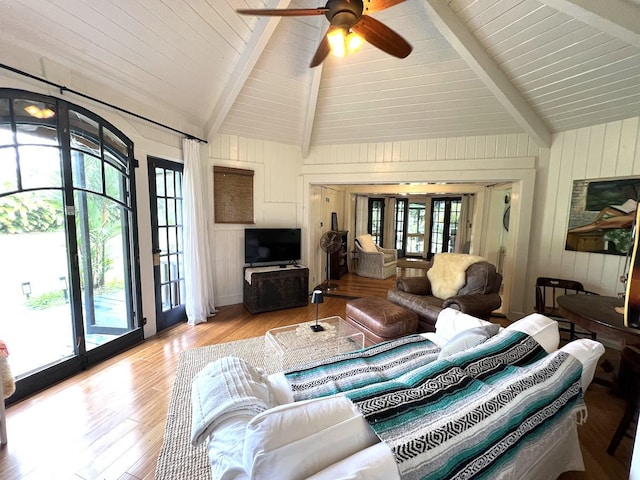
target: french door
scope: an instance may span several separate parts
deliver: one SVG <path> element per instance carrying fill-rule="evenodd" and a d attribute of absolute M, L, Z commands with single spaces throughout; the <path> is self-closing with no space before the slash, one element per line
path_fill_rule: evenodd
<path fill-rule="evenodd" d="M 406 256 L 422 257 L 424 253 L 425 219 L 425 214 L 426 208 L 424 202 L 410 202 L 408 206 L 407 225 Z"/>
<path fill-rule="evenodd" d="M 384 198 L 369 198 L 368 205 L 368 215 L 367 230 L 369 234 L 371 234 L 373 240 L 376 245 L 383 246 L 384 238 L 384 214 L 385 202 Z"/>
<path fill-rule="evenodd" d="M 17 390 L 10 400 L 14 401 L 141 341 L 143 336 L 139 314 L 141 310 L 135 212 L 133 143 L 117 129 L 93 113 L 59 99 L 16 90 L 0 89 L 0 249 L 3 253 L 3 273 L 0 277 L 0 289 L 4 311 L 0 321 L 0 336 L 9 346 L 12 372 L 17 378 Z"/>
<path fill-rule="evenodd" d="M 186 321 L 183 240 L 183 226 L 182 207 L 183 203 L 182 184 L 183 164 L 152 157 L 148 157 L 148 167 L 154 263 L 154 272 L 156 307 L 156 322 L 158 331 L 180 322 Z"/>
<path fill-rule="evenodd" d="M 433 254 L 438 253 L 454 252 L 462 201 L 460 197 L 454 198 L 444 198 L 432 199 L 431 222 L 431 227 L 429 239 L 429 252 Z"/>
<path fill-rule="evenodd" d="M 398 258 L 405 257 L 406 255 L 406 239 L 407 231 L 408 209 L 408 199 L 396 198 L 394 218 L 395 220 L 394 228 L 395 236 L 395 247 L 398 252 Z"/>

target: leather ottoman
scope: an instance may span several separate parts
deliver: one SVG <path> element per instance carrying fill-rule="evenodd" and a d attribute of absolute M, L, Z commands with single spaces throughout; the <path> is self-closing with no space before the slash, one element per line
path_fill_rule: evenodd
<path fill-rule="evenodd" d="M 392 303 L 381 297 L 364 297 L 348 301 L 346 307 L 346 321 L 363 332 L 368 344 L 377 343 L 416 333 L 418 324 L 418 317 L 416 313 L 401 306 Z"/>

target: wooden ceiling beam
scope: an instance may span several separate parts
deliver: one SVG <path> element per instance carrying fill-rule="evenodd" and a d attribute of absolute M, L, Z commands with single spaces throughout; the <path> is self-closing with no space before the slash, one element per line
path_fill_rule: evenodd
<path fill-rule="evenodd" d="M 305 122 L 301 146 L 302 158 L 307 158 L 310 147 L 314 124 L 320 85 L 324 63 L 321 63 L 320 65 L 311 69 L 311 80 L 305 116 Z M 325 19 L 323 16 L 320 23 L 319 21 L 319 29 L 320 35 L 317 42 L 321 42 L 326 32 L 323 28 Z"/>
<path fill-rule="evenodd" d="M 540 147 L 549 148 L 551 144 L 551 133 L 545 123 L 524 98 L 520 92 L 490 56 L 466 26 L 449 7 L 445 0 L 424 0 L 422 3 L 429 18 L 444 37 L 496 97 L 501 104 L 527 134 L 529 134 Z"/>
<path fill-rule="evenodd" d="M 640 6 L 625 0 L 545 0 L 545 4 L 582 22 L 629 44 L 640 49 Z"/>
<path fill-rule="evenodd" d="M 212 111 L 205 126 L 206 139 L 217 133 L 238 96 L 247 79 L 261 56 L 282 17 L 274 16 L 272 17 L 259 17 L 256 25 L 249 40 L 225 86 L 223 91 Z M 289 6 L 291 0 L 271 0 L 266 7 L 282 9 Z"/>

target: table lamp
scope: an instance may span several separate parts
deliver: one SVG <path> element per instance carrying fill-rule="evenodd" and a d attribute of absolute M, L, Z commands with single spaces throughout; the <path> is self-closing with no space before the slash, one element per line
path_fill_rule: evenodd
<path fill-rule="evenodd" d="M 318 322 L 318 312 L 319 304 L 323 303 L 324 299 L 323 298 L 323 290 L 313 290 L 311 298 L 311 303 L 316 305 L 316 320 L 315 324 L 310 327 L 314 332 L 319 332 L 325 330 Z"/>

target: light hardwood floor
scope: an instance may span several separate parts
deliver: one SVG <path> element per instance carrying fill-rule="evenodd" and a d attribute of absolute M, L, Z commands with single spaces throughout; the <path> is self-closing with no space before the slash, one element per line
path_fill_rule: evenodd
<path fill-rule="evenodd" d="M 205 324 L 194 326 L 180 324 L 107 361 L 9 407 L 7 411 L 9 443 L 0 450 L 0 479 L 153 479 L 156 460 L 162 442 L 166 413 L 179 353 L 186 349 L 262 335 L 269 329 L 315 318 L 315 305 L 256 315 L 249 314 L 242 305 L 222 307 L 217 316 Z M 624 438 L 614 457 L 606 455 L 606 448 L 623 410 L 623 402 L 600 385 L 592 385 L 585 396 L 589 412 L 588 422 L 579 429 L 587 471 L 563 474 L 562 480 L 627 479 L 633 440 Z M 348 274 L 337 282 L 340 288 L 332 294 L 356 296 L 371 295 L 384 296 L 393 279 L 377 281 Z M 320 308 L 320 316 L 344 315 L 346 298 L 326 297 Z M 405 270 L 400 274 L 424 273 Z"/>

